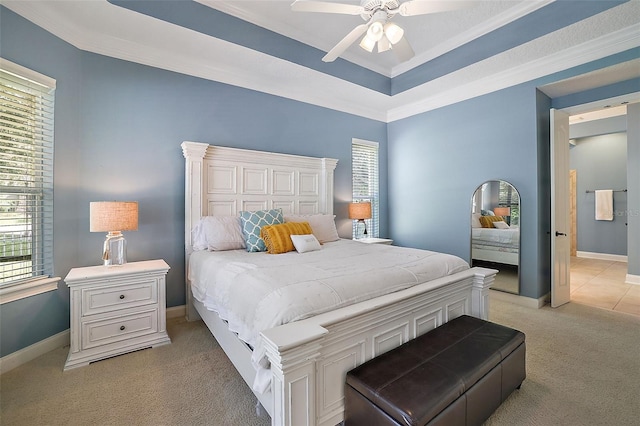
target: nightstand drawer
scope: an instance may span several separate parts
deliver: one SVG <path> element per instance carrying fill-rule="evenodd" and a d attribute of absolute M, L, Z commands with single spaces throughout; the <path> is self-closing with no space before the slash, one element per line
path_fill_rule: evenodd
<path fill-rule="evenodd" d="M 158 297 L 158 284 L 156 279 L 147 279 L 121 285 L 105 286 L 96 288 L 82 289 L 82 316 L 84 316 L 151 304 L 157 303 Z"/>
<path fill-rule="evenodd" d="M 82 350 L 134 338 L 158 332 L 158 317 L 157 310 L 153 309 L 148 311 L 109 319 L 83 322 L 82 327 Z"/>

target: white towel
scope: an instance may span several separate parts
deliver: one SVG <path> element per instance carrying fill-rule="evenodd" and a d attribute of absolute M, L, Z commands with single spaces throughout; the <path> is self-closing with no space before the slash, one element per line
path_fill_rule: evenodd
<path fill-rule="evenodd" d="M 595 190 L 595 220 L 600 220 L 613 221 L 613 190 Z"/>

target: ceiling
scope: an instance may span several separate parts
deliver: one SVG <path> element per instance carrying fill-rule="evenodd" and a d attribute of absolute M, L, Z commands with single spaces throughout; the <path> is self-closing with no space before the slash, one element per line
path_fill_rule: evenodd
<path fill-rule="evenodd" d="M 404 29 L 407 38 L 416 54 L 413 59 L 400 64 L 391 51 L 380 53 L 370 53 L 359 47 L 357 42 L 352 45 L 342 57 L 356 64 L 390 77 L 396 76 L 418 65 L 426 62 L 549 4 L 553 0 L 532 1 L 498 0 L 457 2 L 468 6 L 459 10 L 425 15 L 406 17 L 397 15 L 391 19 Z M 335 14 L 295 12 L 290 9 L 293 0 L 265 1 L 241 1 L 195 0 L 200 3 L 299 41 L 327 52 L 355 27 L 366 22 L 359 16 Z M 343 1 L 329 0 L 327 2 L 359 5 L 360 1 L 347 0 Z"/>
<path fill-rule="evenodd" d="M 293 99 L 385 122 L 389 122 L 590 63 L 640 46 L 640 2 L 591 1 L 583 2 L 493 0 L 470 2 L 473 6 L 456 11 L 411 17 L 395 16 L 393 21 L 404 28 L 406 36 L 416 54 L 411 60 L 400 64 L 391 52 L 367 53 L 355 43 L 337 61 L 327 64 L 321 61 L 322 56 L 357 25 L 364 22 L 360 16 L 291 12 L 290 0 L 232 1 L 213 0 L 175 1 L 88 0 L 28 1 L 3 0 L 2 5 L 80 49 Z M 582 76 L 551 80 L 542 88 L 551 98 L 640 77 L 640 66 L 637 60 L 587 68 Z"/>

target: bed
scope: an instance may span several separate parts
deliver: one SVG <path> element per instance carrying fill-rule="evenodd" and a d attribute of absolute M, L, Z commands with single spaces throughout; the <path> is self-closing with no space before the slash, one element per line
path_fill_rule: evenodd
<path fill-rule="evenodd" d="M 372 298 L 360 301 L 356 295 L 354 303 L 301 315 L 298 320 L 280 325 L 268 322 L 252 332 L 254 337 L 241 340 L 228 312 L 222 315 L 192 282 L 201 278 L 193 275 L 203 274 L 196 264 L 206 263 L 203 258 L 215 258 L 208 267 L 213 271 L 220 271 L 233 262 L 260 264 L 258 256 L 274 258 L 285 265 L 295 254 L 270 255 L 262 253 L 224 253 L 193 252 L 192 229 L 205 216 L 236 216 L 242 210 L 281 209 L 288 214 L 311 215 L 320 214 L 333 215 L 333 174 L 338 160 L 326 158 L 316 158 L 221 147 L 195 142 L 183 142 L 182 148 L 185 159 L 185 235 L 187 318 L 193 320 L 202 319 L 243 378 L 252 389 L 256 383 L 268 383 L 265 392 L 254 391 L 259 402 L 269 414 L 273 425 L 336 425 L 344 419 L 343 390 L 346 372 L 368 360 L 463 314 L 469 314 L 486 320 L 488 315 L 489 290 L 497 271 L 483 268 L 453 268 L 448 275 L 407 287 L 400 286 L 384 294 L 371 294 Z M 361 244 L 357 242 L 340 240 L 324 244 L 321 252 L 331 253 L 333 249 L 358 251 L 373 249 L 373 254 L 363 251 L 362 256 L 394 257 L 383 250 L 403 250 L 397 247 Z M 352 277 L 339 278 L 348 281 L 357 275 L 364 284 L 376 284 L 361 270 L 355 270 Z M 256 369 L 252 358 L 263 361 L 263 369 Z M 228 262 L 220 257 L 241 256 Z M 240 281 L 234 278 L 230 282 L 240 286 Z M 409 275 L 419 276 L 412 270 Z"/>
<path fill-rule="evenodd" d="M 500 229 L 496 228 L 481 228 L 472 228 L 472 259 L 511 265 L 519 265 L 519 228 Z"/>

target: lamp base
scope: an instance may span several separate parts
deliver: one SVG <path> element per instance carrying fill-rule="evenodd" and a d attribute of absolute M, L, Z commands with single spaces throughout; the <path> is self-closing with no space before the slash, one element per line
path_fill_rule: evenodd
<path fill-rule="evenodd" d="M 367 234 L 366 223 L 363 219 L 359 219 L 356 224 L 356 234 L 355 239 L 359 239 L 366 238 L 369 236 Z"/>
<path fill-rule="evenodd" d="M 106 237 L 103 248 L 103 254 L 102 258 L 105 266 L 112 266 L 123 265 L 127 263 L 126 256 L 126 241 L 123 235 L 120 231 L 110 231 Z"/>

